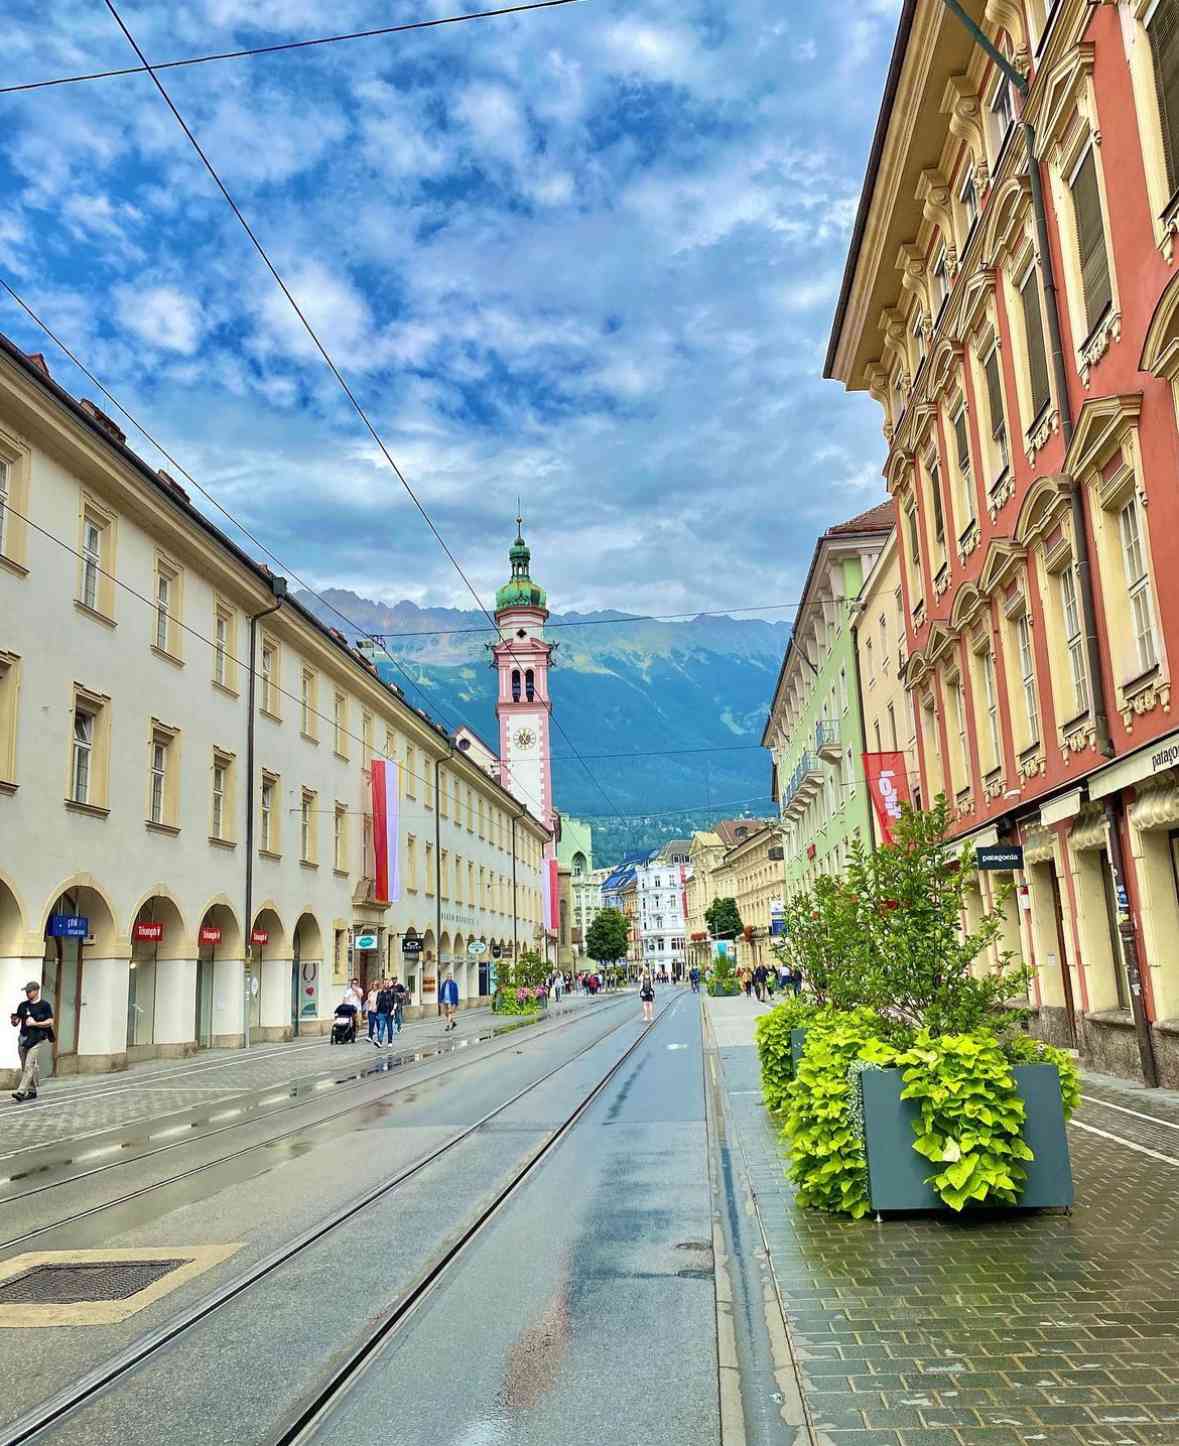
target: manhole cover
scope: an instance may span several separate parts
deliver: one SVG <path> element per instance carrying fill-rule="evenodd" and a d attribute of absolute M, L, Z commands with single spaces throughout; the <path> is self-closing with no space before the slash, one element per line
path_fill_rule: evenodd
<path fill-rule="evenodd" d="M 127 1262 L 117 1261 L 38 1265 L 19 1275 L 0 1282 L 0 1306 L 24 1304 L 51 1305 L 126 1300 L 188 1261 L 183 1258 Z"/>

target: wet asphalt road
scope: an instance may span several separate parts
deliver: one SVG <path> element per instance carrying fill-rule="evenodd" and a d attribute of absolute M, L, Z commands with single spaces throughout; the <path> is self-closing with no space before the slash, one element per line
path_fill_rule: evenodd
<path fill-rule="evenodd" d="M 427 1169 L 207 1320 L 40 1439 L 57 1442 L 158 1443 L 162 1424 L 187 1443 L 266 1441 L 435 1256 L 506 1185 L 519 1165 L 579 1103 L 641 1032 L 634 996 L 591 1011 L 548 1039 L 521 1031 L 516 1047 L 450 1075 L 436 1069 L 393 1100 L 375 1097 L 389 1081 L 373 1080 L 341 1119 L 316 1121 L 313 1096 L 306 1128 L 247 1155 L 36 1240 L 37 1250 L 242 1242 L 232 1260 L 116 1327 L 0 1330 L 0 1375 L 7 1383 L 0 1419 L 7 1422 L 366 1188 L 404 1168 L 621 1022 L 623 1026 Z M 396 1350 L 421 1353 L 367 1395 L 382 1369 L 374 1365 L 334 1419 L 329 1438 L 444 1441 L 649 1441 L 674 1422 L 679 1439 L 717 1440 L 713 1285 L 697 1002 L 681 1000 L 398 1337 Z M 99 1176 L 45 1192 L 24 1204 L 26 1222 L 48 1218 L 114 1187 Z M 208 1140 L 111 1173 L 126 1185 L 228 1145 Z M 675 1400 L 661 1400 L 653 1386 L 674 1362 Z M 404 1376 L 404 1398 L 389 1417 L 389 1397 Z M 453 1363 L 461 1363 L 461 1389 L 447 1385 Z"/>

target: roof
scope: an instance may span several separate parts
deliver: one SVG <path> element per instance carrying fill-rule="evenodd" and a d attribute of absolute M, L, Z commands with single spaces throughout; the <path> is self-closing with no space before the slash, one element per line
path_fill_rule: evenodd
<path fill-rule="evenodd" d="M 758 818 L 756 819 L 733 819 L 720 821 L 714 827 L 714 831 L 726 849 L 730 849 L 739 844 L 743 843 L 769 825 L 769 820 Z"/>
<path fill-rule="evenodd" d="M 88 399 L 77 400 L 52 378 L 42 353 L 27 354 L 0 331 L 0 357 L 14 362 L 21 372 L 69 413 L 72 419 L 135 472 L 151 490 L 159 494 L 260 583 L 270 595 L 276 575 L 267 565 L 250 557 L 193 504 L 184 489 L 164 471 L 154 469 L 126 444 L 125 435 L 118 426 Z M 288 592 L 283 595 L 283 607 L 291 611 L 341 653 L 350 666 L 362 671 L 369 683 L 383 688 L 403 708 L 415 714 L 456 753 L 449 731 L 420 708 L 410 704 L 399 687 L 378 677 L 375 667 L 339 629 L 326 624 Z M 481 775 L 547 834 L 546 825 L 498 780 L 479 769 Z"/>
<path fill-rule="evenodd" d="M 837 304 L 823 370 L 823 377 L 830 380 L 834 374 L 834 361 L 858 264 L 860 253 L 899 83 L 905 54 L 919 0 L 903 0 L 901 14 L 885 84 L 884 92 L 870 151 Z"/>
<path fill-rule="evenodd" d="M 853 535 L 861 533 L 872 533 L 891 528 L 895 525 L 895 501 L 890 498 L 844 522 L 831 527 L 821 536 L 826 537 Z"/>

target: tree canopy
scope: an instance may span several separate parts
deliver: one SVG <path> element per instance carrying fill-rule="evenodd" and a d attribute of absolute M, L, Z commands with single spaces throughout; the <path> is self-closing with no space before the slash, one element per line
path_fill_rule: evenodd
<path fill-rule="evenodd" d="M 713 939 L 733 939 L 743 931 L 743 924 L 735 898 L 716 898 L 705 911 L 705 919 Z"/>
<path fill-rule="evenodd" d="M 611 963 L 626 957 L 629 940 L 629 924 L 624 914 L 614 909 L 603 909 L 594 918 L 587 932 L 585 944 L 587 953 L 599 963 Z"/>

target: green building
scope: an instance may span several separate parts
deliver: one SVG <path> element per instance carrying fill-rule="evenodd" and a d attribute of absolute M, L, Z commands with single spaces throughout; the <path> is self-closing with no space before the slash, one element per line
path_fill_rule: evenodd
<path fill-rule="evenodd" d="M 854 836 L 871 842 L 870 801 L 863 774 L 864 726 L 853 623 L 858 596 L 894 525 L 894 504 L 889 501 L 824 532 L 817 541 L 790 642 L 781 666 L 762 743 L 773 757 L 774 794 L 782 822 L 786 898 L 810 884 L 821 874 L 841 874 Z"/>
<path fill-rule="evenodd" d="M 567 814 L 561 814 L 560 835 L 557 847 L 558 864 L 562 876 L 569 875 L 568 889 L 562 882 L 562 904 L 565 911 L 571 910 L 571 916 L 562 922 L 561 937 L 569 951 L 569 959 L 562 959 L 563 965 L 584 956 L 584 941 L 589 927 L 601 906 L 600 879 L 594 876 L 591 825 Z"/>

